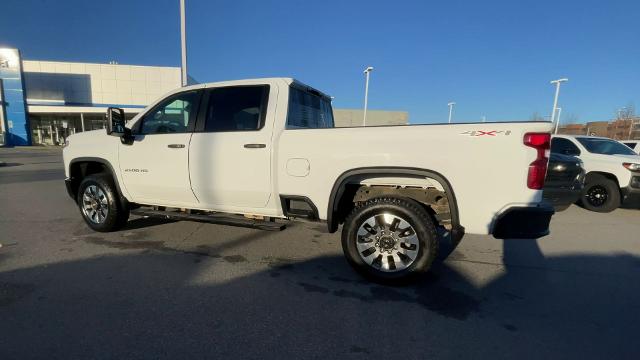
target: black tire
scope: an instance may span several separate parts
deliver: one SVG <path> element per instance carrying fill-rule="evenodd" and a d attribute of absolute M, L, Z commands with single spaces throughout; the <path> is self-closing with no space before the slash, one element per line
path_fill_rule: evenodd
<path fill-rule="evenodd" d="M 592 211 L 606 213 L 611 212 L 616 209 L 621 205 L 621 195 L 620 190 L 616 182 L 602 175 L 597 174 L 589 175 L 587 182 L 584 187 L 580 201 L 580 205 L 586 209 Z"/>
<path fill-rule="evenodd" d="M 438 240 L 432 217 L 415 201 L 407 198 L 391 197 L 372 198 L 354 209 L 345 221 L 342 232 L 342 245 L 345 256 L 351 266 L 359 273 L 372 281 L 392 285 L 400 285 L 412 280 L 429 269 L 438 253 Z M 395 241 L 394 249 L 408 249 L 407 244 L 400 241 L 405 237 L 395 237 L 396 232 L 404 231 L 397 226 L 392 236 L 393 224 L 387 223 L 388 227 L 380 227 L 376 215 L 389 214 L 394 218 L 399 218 L 409 224 L 413 233 L 417 236 L 417 255 L 408 266 L 404 256 L 400 257 L 395 250 L 388 248 L 384 251 L 394 251 L 393 255 L 383 252 L 378 254 L 374 252 L 384 248 L 380 245 L 383 240 L 375 240 L 375 236 L 379 235 L 386 239 L 385 246 Z M 376 229 L 368 228 L 366 236 L 357 236 L 361 227 L 366 228 L 365 223 L 375 217 Z M 381 257 L 387 257 L 386 264 L 393 270 L 384 271 L 382 262 L 378 265 L 376 260 L 385 260 Z M 360 252 L 357 246 L 371 246 L 371 248 Z M 390 257 L 402 260 L 396 268 L 395 261 L 387 259 Z M 375 258 L 370 265 L 363 257 L 368 259 Z M 381 229 L 387 229 L 386 233 Z M 405 226 L 405 230 L 410 228 Z"/>
<path fill-rule="evenodd" d="M 121 204 L 116 187 L 113 182 L 112 178 L 107 174 L 94 174 L 84 178 L 80 184 L 77 196 L 77 202 L 80 212 L 88 226 L 92 229 L 99 232 L 108 232 L 117 230 L 121 228 L 127 223 L 129 216 L 129 210 L 126 204 Z M 95 196 L 95 198 L 104 198 L 104 203 L 96 204 L 99 210 L 102 208 L 107 211 L 99 213 L 104 214 L 103 218 L 97 215 L 98 211 L 87 211 L 83 210 L 86 205 L 91 206 L 84 199 L 85 191 L 91 187 L 90 191 L 97 190 L 97 194 L 103 194 L 104 196 Z M 97 214 L 92 217 L 93 212 Z"/>

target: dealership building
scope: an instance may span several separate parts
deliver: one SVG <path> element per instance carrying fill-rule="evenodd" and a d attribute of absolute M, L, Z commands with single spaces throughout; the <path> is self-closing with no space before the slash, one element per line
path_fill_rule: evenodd
<path fill-rule="evenodd" d="M 25 60 L 21 59 L 19 51 L 15 49 L 0 48 L 0 140 L 0 145 L 20 146 L 25 145 L 60 145 L 65 137 L 77 132 L 104 128 L 107 107 L 119 107 L 125 110 L 127 118 L 131 118 L 149 104 L 165 93 L 181 86 L 181 71 L 179 67 L 166 67 L 111 64 Z M 367 125 L 400 124 L 408 124 L 408 113 L 400 111 L 371 111 L 367 111 Z M 334 113 L 336 126 L 362 126 L 362 110 L 336 109 Z"/>

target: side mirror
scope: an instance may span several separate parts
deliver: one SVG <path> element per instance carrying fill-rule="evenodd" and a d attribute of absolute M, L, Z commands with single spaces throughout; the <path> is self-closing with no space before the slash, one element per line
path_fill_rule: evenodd
<path fill-rule="evenodd" d="M 121 137 L 126 134 L 125 125 L 125 117 L 123 109 L 111 107 L 109 107 L 107 111 L 107 118 L 106 131 L 108 135 Z"/>

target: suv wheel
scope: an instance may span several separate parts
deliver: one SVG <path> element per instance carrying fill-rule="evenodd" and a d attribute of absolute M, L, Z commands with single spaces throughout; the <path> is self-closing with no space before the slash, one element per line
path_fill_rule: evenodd
<path fill-rule="evenodd" d="M 85 221 L 89 227 L 96 231 L 103 232 L 107 232 L 117 230 L 126 224 L 129 216 L 129 210 L 120 204 L 117 191 L 110 177 L 104 174 L 96 174 L 85 177 L 81 183 L 79 189 L 77 196 L 77 202 L 81 213 Z"/>
<path fill-rule="evenodd" d="M 436 257 L 438 245 L 437 235 L 434 224 L 429 214 L 422 208 L 420 204 L 411 199 L 391 197 L 382 197 L 368 200 L 361 206 L 356 207 L 345 221 L 342 232 L 342 242 L 343 250 L 348 261 L 360 274 L 374 281 L 392 284 L 402 282 L 428 270 Z"/>
<path fill-rule="evenodd" d="M 611 212 L 620 206 L 621 202 L 621 197 L 619 188 L 616 182 L 602 175 L 595 174 L 590 177 L 582 192 L 581 205 L 586 209 L 597 212 Z"/>

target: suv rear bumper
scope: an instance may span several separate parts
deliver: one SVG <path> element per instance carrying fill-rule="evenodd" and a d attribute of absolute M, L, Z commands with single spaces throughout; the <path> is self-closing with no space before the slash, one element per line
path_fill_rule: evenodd
<path fill-rule="evenodd" d="M 492 234 L 496 239 L 527 239 L 538 238 L 549 234 L 549 225 L 551 218 L 555 212 L 551 206 L 542 203 L 539 207 L 512 207 L 503 212 L 495 221 Z"/>

